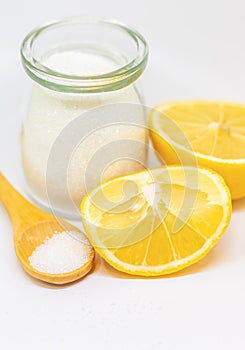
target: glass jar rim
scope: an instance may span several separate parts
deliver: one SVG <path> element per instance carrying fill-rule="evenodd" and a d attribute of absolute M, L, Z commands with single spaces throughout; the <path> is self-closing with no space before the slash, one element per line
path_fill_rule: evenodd
<path fill-rule="evenodd" d="M 139 32 L 132 28 L 115 20 L 109 20 L 98 17 L 69 17 L 61 20 L 53 21 L 38 27 L 27 34 L 22 43 L 21 48 L 21 56 L 23 65 L 28 75 L 36 82 L 52 90 L 64 92 L 73 92 L 77 93 L 84 92 L 94 92 L 118 90 L 134 82 L 142 73 L 147 63 L 148 55 L 149 51 L 147 43 L 145 39 Z M 92 75 L 81 75 L 65 74 L 49 68 L 34 58 L 32 50 L 34 42 L 39 36 L 43 32 L 56 27 L 68 25 L 72 25 L 74 24 L 105 24 L 123 31 L 130 36 L 136 44 L 136 54 L 128 63 L 114 70 L 102 74 Z"/>

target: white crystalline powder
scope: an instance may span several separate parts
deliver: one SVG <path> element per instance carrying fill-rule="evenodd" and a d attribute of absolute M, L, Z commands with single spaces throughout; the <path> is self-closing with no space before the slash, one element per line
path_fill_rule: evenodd
<path fill-rule="evenodd" d="M 47 273 L 52 274 L 60 274 L 70 272 L 80 267 L 88 262 L 91 252 L 92 248 L 89 242 L 83 234 L 76 232 L 69 231 L 65 231 L 60 233 L 56 232 L 51 238 L 46 237 L 44 243 L 37 247 L 29 258 L 30 265 L 36 270 Z"/>
<path fill-rule="evenodd" d="M 103 74 L 119 68 L 119 66 L 114 62 L 105 57 L 90 53 L 81 52 L 77 51 L 66 51 L 62 52 L 55 53 L 45 59 L 45 65 L 50 68 L 61 73 L 66 74 L 84 76 Z"/>
<path fill-rule="evenodd" d="M 74 206 L 79 207 L 82 198 L 89 189 L 108 179 L 125 174 L 142 170 L 146 161 L 146 152 L 147 130 L 141 127 L 145 124 L 145 116 L 139 95 L 133 84 L 117 91 L 94 93 L 80 93 L 76 94 L 56 92 L 35 84 L 33 88 L 28 114 L 23 126 L 22 143 L 22 159 L 26 177 L 33 196 L 44 204 L 50 202 L 50 198 L 47 194 L 47 185 L 52 197 L 52 205 L 61 212 L 74 214 Z M 63 73 L 78 75 L 88 75 L 108 72 L 118 68 L 117 64 L 109 57 L 76 51 L 66 51 L 55 53 L 46 58 L 43 63 L 50 68 Z M 56 155 L 57 163 L 49 163 L 50 155 L 54 155 L 54 145 L 60 136 L 65 138 L 64 146 L 70 141 L 69 146 L 73 153 L 67 155 L 70 164 L 64 169 L 67 160 L 62 158 L 66 148 L 60 147 L 60 154 Z M 93 164 L 93 157 L 106 147 L 110 146 L 114 153 L 112 160 L 105 151 L 100 158 L 102 164 L 100 169 L 98 164 Z M 47 170 L 54 166 L 56 174 L 66 174 L 66 183 L 62 176 L 47 176 Z M 92 132 L 86 131 L 87 125 L 84 120 L 84 129 L 81 123 L 83 117 L 88 119 L 93 127 Z M 74 134 L 78 134 L 77 125 L 78 120 L 81 139 L 78 145 L 74 140 Z M 115 125 L 102 126 L 109 120 L 114 120 Z M 118 145 L 123 142 L 118 151 L 114 144 Z M 121 149 L 127 158 L 121 158 Z M 75 125 L 76 132 L 70 126 Z M 124 123 L 117 124 L 122 119 Z M 129 139 L 136 142 L 130 143 Z M 66 186 L 69 193 L 65 192 Z M 105 109 L 105 106 L 113 106 Z"/>

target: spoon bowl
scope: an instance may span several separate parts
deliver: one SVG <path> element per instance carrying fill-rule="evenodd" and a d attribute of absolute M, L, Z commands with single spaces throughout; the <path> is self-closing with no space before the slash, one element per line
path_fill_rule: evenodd
<path fill-rule="evenodd" d="M 30 263 L 29 258 L 38 246 L 44 243 L 47 238 L 52 238 L 53 235 L 58 233 L 75 231 L 81 234 L 81 241 L 89 244 L 85 235 L 73 225 L 63 220 L 56 218 L 53 216 L 36 207 L 19 194 L 0 172 L 0 199 L 10 214 L 14 230 L 14 243 L 16 254 L 24 270 L 33 277 L 46 282 L 56 284 L 64 284 L 76 281 L 86 275 L 92 269 L 94 258 L 94 249 L 91 247 L 88 261 L 80 267 L 70 272 L 59 274 L 51 274 L 39 271 L 33 268 Z"/>

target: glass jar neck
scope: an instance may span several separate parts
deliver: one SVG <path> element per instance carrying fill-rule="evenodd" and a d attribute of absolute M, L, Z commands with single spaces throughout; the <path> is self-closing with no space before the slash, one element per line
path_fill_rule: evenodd
<path fill-rule="evenodd" d="M 72 18 L 52 23 L 38 28 L 27 35 L 22 44 L 21 51 L 22 62 L 25 70 L 32 80 L 45 87 L 55 91 L 73 93 L 94 93 L 118 90 L 131 84 L 138 79 L 144 70 L 147 63 L 148 53 L 148 48 L 145 40 L 139 33 L 134 30 L 116 22 L 92 18 Z M 82 52 L 86 44 L 86 49 L 96 50 L 98 55 L 112 57 L 124 57 L 124 61 L 118 62 L 116 69 L 98 74 L 76 74 L 64 71 L 48 66 L 42 58 L 57 52 L 65 45 L 68 52 L 74 51 L 74 47 Z M 79 38 L 75 43 L 72 39 L 78 33 L 82 38 L 87 34 L 85 42 L 78 42 Z M 117 42 L 121 36 L 122 42 L 123 52 L 116 52 L 121 42 Z M 103 32 L 101 38 L 104 38 L 104 43 L 98 42 L 100 29 Z M 106 46 L 106 39 L 110 45 Z"/>

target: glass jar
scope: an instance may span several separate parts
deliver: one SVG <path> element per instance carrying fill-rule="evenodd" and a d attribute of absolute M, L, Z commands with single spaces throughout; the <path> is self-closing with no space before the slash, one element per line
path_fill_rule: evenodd
<path fill-rule="evenodd" d="M 79 206 L 82 198 L 89 189 L 110 178 L 141 170 L 145 167 L 147 155 L 147 121 L 141 95 L 134 84 L 145 69 L 148 55 L 148 49 L 145 39 L 137 31 L 119 23 L 96 18 L 69 18 L 45 25 L 30 32 L 23 41 L 21 49 L 22 61 L 26 72 L 34 82 L 27 115 L 24 121 L 21 139 L 22 161 L 30 195 L 35 202 L 58 215 L 74 218 L 79 215 Z"/>

